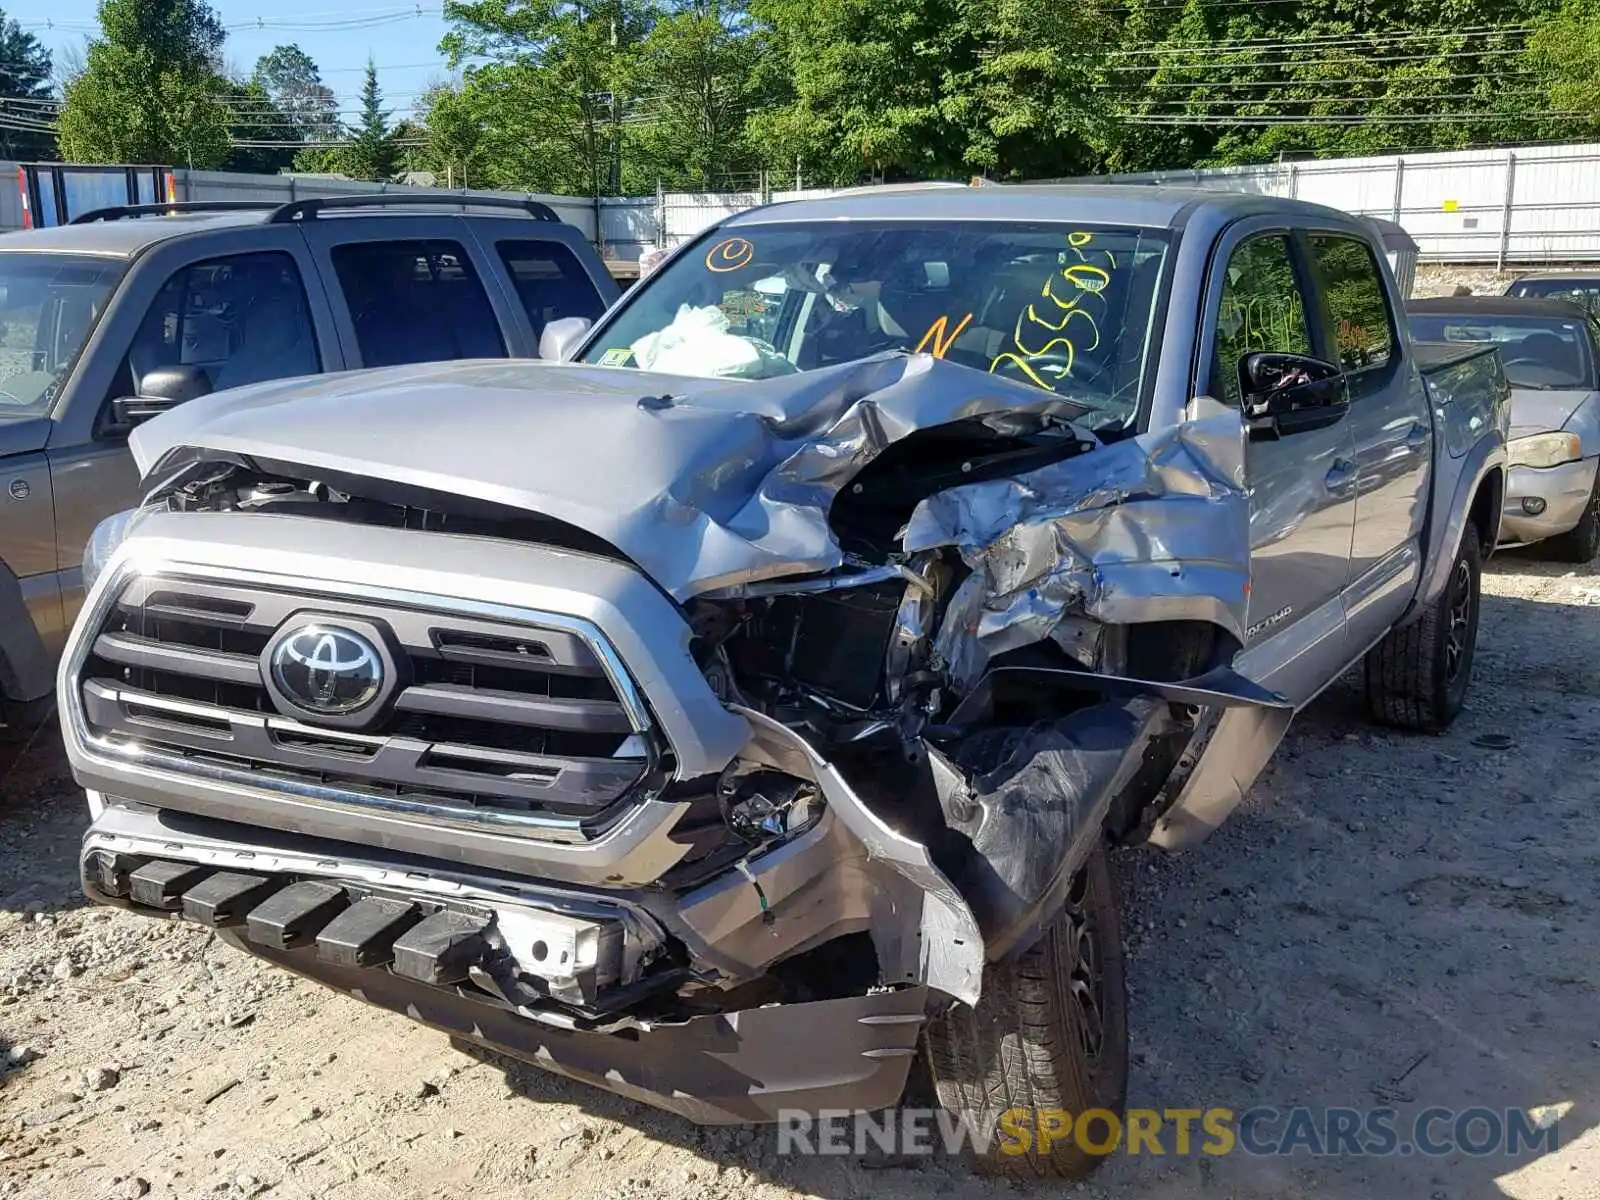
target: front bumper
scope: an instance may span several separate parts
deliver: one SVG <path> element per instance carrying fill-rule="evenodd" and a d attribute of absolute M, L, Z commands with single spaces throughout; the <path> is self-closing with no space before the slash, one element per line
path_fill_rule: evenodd
<path fill-rule="evenodd" d="M 928 987 L 910 983 L 851 996 L 654 1021 L 627 1017 L 582 1019 L 520 1005 L 504 970 L 513 935 L 549 962 L 571 955 L 577 962 L 567 992 L 587 990 L 661 944 L 662 927 L 639 897 L 598 896 L 468 874 L 452 867 L 330 855 L 330 848 L 292 839 L 234 841 L 238 828 L 104 801 L 83 843 L 80 866 L 85 892 L 92 900 L 157 917 L 182 918 L 214 929 L 233 946 L 353 996 L 517 1059 L 708 1124 L 776 1121 L 781 1110 L 882 1109 L 899 1100 L 932 999 Z M 703 900 L 729 928 L 738 926 L 719 888 Z M 691 896 L 681 914 L 682 921 L 705 920 Z M 782 909 L 781 881 L 768 876 L 771 897 Z"/>
<path fill-rule="evenodd" d="M 1550 468 L 1514 467 L 1510 470 L 1502 516 L 1500 540 L 1502 545 L 1519 545 L 1540 541 L 1569 531 L 1579 522 L 1595 486 L 1598 458 L 1588 458 Z M 1544 509 L 1536 515 L 1528 513 L 1523 500 L 1543 501 Z"/>

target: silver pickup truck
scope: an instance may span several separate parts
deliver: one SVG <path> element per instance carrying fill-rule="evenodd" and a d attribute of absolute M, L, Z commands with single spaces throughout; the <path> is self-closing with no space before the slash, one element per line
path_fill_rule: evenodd
<path fill-rule="evenodd" d="M 733 217 L 682 248 L 590 329 L 577 320 L 547 326 L 543 363 L 468 362 L 263 385 L 191 401 L 134 432 L 145 503 L 97 529 L 83 570 L 93 585 L 62 662 L 58 696 L 72 769 L 90 797 L 81 875 L 93 900 L 215 927 L 234 946 L 465 1039 L 703 1122 L 771 1122 L 788 1113 L 895 1105 L 920 1054 L 946 1107 L 993 1130 L 1002 1110 L 1123 1106 L 1129 1019 L 1108 845 L 1189 846 L 1237 805 L 1300 707 L 1358 663 L 1377 719 L 1436 731 L 1460 710 L 1472 670 L 1482 560 L 1496 544 L 1505 466 L 1506 384 L 1492 349 L 1416 349 L 1369 227 L 1331 210 L 1270 198 L 1096 186 L 891 192 L 773 206 Z M 1026 1173 L 1081 1174 L 1098 1160 L 1060 1142 L 993 1146 L 992 1166 Z"/>

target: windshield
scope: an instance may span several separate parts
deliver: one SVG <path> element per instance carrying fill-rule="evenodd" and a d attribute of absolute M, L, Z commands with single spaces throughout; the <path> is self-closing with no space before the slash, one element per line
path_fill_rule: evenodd
<path fill-rule="evenodd" d="M 1507 376 L 1513 386 L 1538 389 L 1593 388 L 1594 366 L 1590 357 L 1585 327 L 1581 320 L 1565 321 L 1548 317 L 1524 317 L 1484 314 L 1413 314 L 1410 319 L 1412 337 L 1419 341 L 1468 343 L 1492 343 L 1497 346 Z"/>
<path fill-rule="evenodd" d="M 1559 299 L 1579 304 L 1593 313 L 1600 315 L 1600 280 L 1592 277 L 1574 277 L 1569 279 L 1553 279 L 1521 280 L 1514 283 L 1508 291 L 1509 295 L 1536 298 Z"/>
<path fill-rule="evenodd" d="M 125 265 L 122 261 L 56 254 L 0 252 L 0 416 L 44 415 L 100 315 Z"/>
<path fill-rule="evenodd" d="M 592 339 L 584 361 L 685 375 L 763 378 L 835 365 L 887 351 L 921 352 L 1068 396 L 1101 414 L 1088 422 L 1102 428 L 1133 423 L 1150 359 L 1151 328 L 1168 244 L 1163 232 L 1131 228 L 978 222 L 829 222 L 749 226 L 735 236 L 720 230 L 674 258 Z"/>

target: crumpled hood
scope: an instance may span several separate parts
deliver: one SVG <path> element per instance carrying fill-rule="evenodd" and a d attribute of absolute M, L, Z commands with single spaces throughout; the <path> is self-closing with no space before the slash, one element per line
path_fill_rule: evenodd
<path fill-rule="evenodd" d="M 50 419 L 42 417 L 11 417 L 0 413 L 0 458 L 39 451 L 46 446 L 51 427 Z"/>
<path fill-rule="evenodd" d="M 343 373 L 230 390 L 190 402 L 136 429 L 131 442 L 141 473 L 148 478 L 172 450 L 198 449 L 423 487 L 547 515 L 590 532 L 617 547 L 679 600 L 719 586 L 838 567 L 844 560 L 826 520 L 833 495 L 886 446 L 919 429 L 967 418 L 1050 413 L 1070 419 L 1085 409 L 1062 397 L 926 356 L 887 355 L 845 365 L 754 382 L 656 375 L 629 369 L 495 360 Z"/>
<path fill-rule="evenodd" d="M 1511 437 L 1521 437 L 1561 430 L 1568 420 L 1581 404 L 1596 393 L 1586 389 L 1545 390 L 1513 387 L 1511 393 Z"/>

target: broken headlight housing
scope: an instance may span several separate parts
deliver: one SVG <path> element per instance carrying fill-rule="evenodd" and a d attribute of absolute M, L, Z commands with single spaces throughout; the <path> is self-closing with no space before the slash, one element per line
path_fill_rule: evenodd
<path fill-rule="evenodd" d="M 150 510 L 145 508 L 136 508 L 115 513 L 101 521 L 93 530 L 86 545 L 82 566 L 83 587 L 86 594 L 91 589 L 118 548 L 137 524 Z"/>
<path fill-rule="evenodd" d="M 1508 453 L 1509 465 L 1513 467 L 1549 468 L 1578 460 L 1581 456 L 1580 438 L 1574 433 L 1555 432 L 1514 439 L 1508 443 Z"/>

